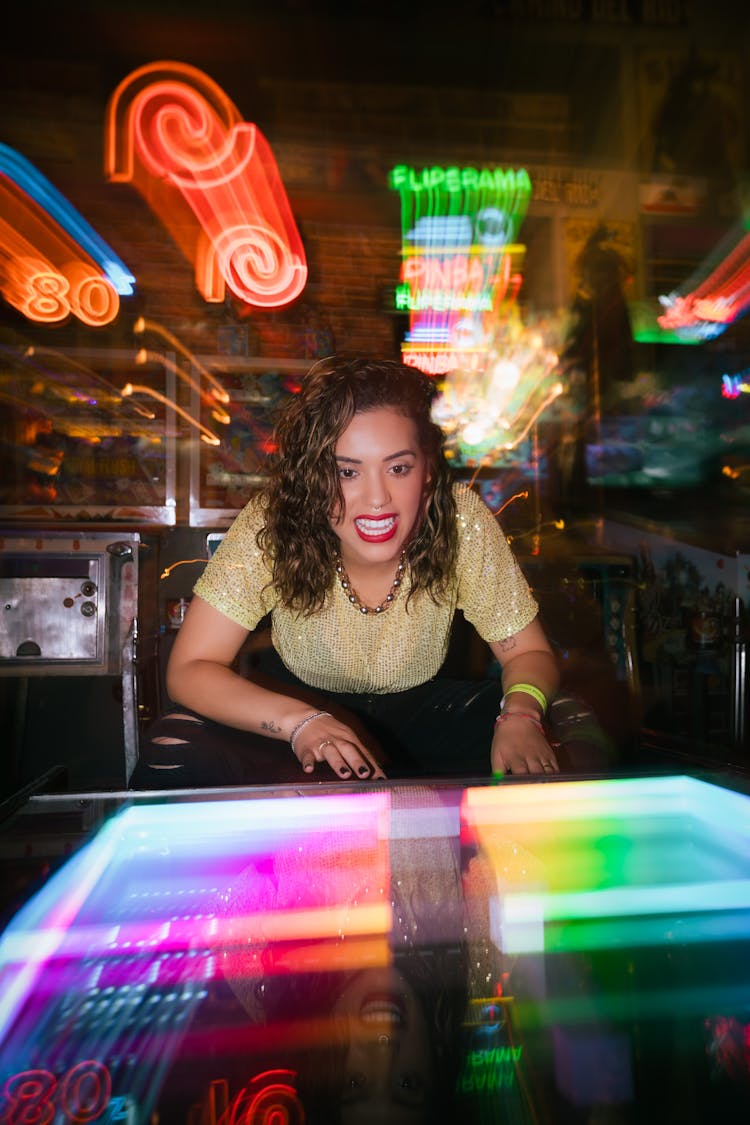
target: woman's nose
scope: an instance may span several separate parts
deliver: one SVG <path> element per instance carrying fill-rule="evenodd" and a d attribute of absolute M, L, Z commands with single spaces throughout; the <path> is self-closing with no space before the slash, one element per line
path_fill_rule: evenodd
<path fill-rule="evenodd" d="M 369 492 L 369 501 L 374 511 L 380 511 L 388 502 L 390 498 L 390 494 L 385 481 L 381 480 L 376 480 L 370 483 Z"/>

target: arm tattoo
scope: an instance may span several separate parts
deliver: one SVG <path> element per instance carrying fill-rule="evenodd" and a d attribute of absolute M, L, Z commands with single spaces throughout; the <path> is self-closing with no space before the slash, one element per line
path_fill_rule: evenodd
<path fill-rule="evenodd" d="M 510 651 L 516 647 L 516 638 L 512 636 L 498 642 L 501 649 L 504 653 Z"/>
<path fill-rule="evenodd" d="M 267 721 L 263 720 L 260 725 L 262 730 L 265 730 L 270 732 L 277 733 L 281 732 L 281 727 L 272 721 Z"/>

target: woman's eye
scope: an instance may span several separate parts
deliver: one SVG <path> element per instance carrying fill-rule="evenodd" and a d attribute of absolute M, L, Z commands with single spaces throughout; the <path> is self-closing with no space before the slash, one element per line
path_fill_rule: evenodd
<path fill-rule="evenodd" d="M 352 480 L 356 476 L 356 472 L 354 469 L 345 467 L 339 469 L 339 475 L 340 479 L 347 480 Z"/>
<path fill-rule="evenodd" d="M 400 1080 L 400 1085 L 402 1089 L 415 1091 L 420 1090 L 423 1084 L 421 1079 L 419 1076 L 411 1074 L 403 1074 Z"/>
<path fill-rule="evenodd" d="M 396 464 L 391 467 L 392 474 L 398 476 L 402 475 L 406 475 L 411 470 L 412 466 L 408 464 Z"/>

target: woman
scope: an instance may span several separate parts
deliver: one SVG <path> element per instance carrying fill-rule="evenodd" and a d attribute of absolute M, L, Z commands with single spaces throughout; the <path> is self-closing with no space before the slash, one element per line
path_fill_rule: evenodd
<path fill-rule="evenodd" d="M 393 361 L 331 358 L 316 364 L 284 408 L 277 427 L 278 453 L 268 487 L 245 506 L 195 586 L 195 595 L 171 653 L 166 687 L 177 708 L 151 733 L 131 784 L 138 787 L 287 781 L 309 774 L 346 779 L 557 771 L 556 758 L 545 737 L 542 719 L 558 683 L 557 664 L 537 618 L 538 607 L 491 512 L 472 491 L 451 484 L 441 431 L 429 416 L 434 385 L 423 373 Z M 476 628 L 502 665 L 502 703 L 495 682 L 460 682 L 439 677 L 457 608 Z M 240 676 L 232 665 L 249 634 L 270 612 L 274 651 L 252 678 Z"/>

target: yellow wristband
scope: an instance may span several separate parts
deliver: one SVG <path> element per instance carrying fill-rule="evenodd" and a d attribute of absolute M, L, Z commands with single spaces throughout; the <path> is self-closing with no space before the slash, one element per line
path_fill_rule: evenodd
<path fill-rule="evenodd" d="M 501 702 L 500 709 L 502 710 L 508 695 L 514 692 L 523 692 L 531 696 L 541 706 L 543 716 L 545 714 L 548 706 L 546 697 L 541 690 L 532 685 L 524 683 L 518 683 L 512 685 L 507 688 Z"/>

